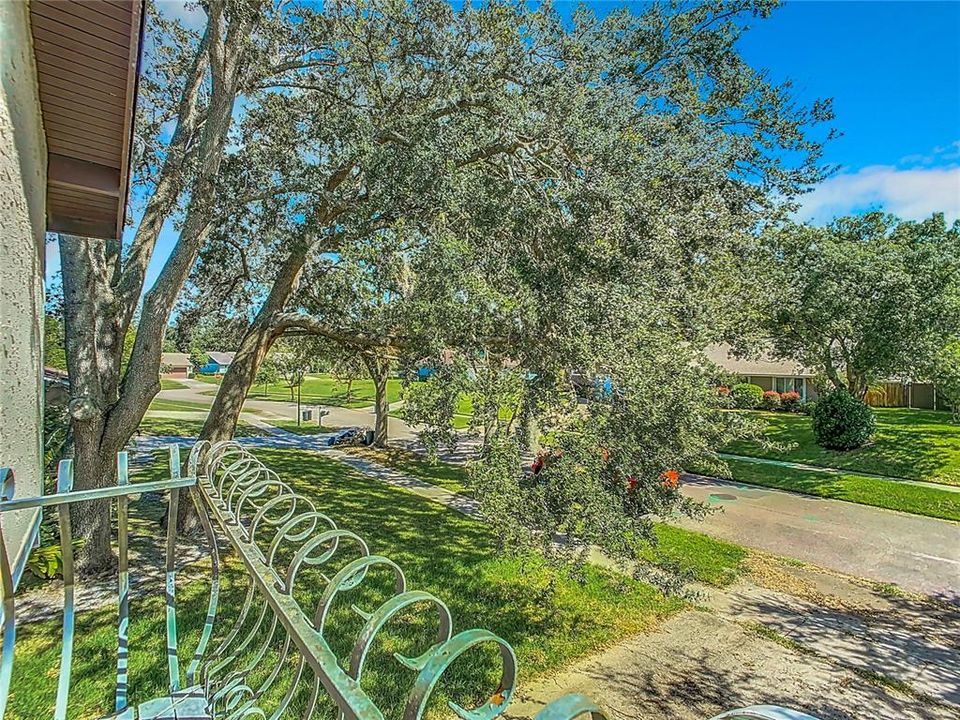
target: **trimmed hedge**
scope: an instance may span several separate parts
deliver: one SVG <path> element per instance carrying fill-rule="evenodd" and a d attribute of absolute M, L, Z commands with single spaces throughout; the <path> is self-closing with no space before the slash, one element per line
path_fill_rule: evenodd
<path fill-rule="evenodd" d="M 739 409 L 758 409 L 762 404 L 764 392 L 760 386 L 753 384 L 741 383 L 733 386 L 731 393 L 735 406 Z"/>
<path fill-rule="evenodd" d="M 872 410 L 863 402 L 849 394 L 846 390 L 838 389 L 820 397 L 817 402 L 812 414 L 812 430 L 817 444 L 824 448 L 836 450 L 848 450 L 861 447 L 868 442 L 876 430 L 876 420 Z"/>

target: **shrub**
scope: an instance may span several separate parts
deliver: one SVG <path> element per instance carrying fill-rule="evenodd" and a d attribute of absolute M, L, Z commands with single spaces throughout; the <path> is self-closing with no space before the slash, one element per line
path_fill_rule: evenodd
<path fill-rule="evenodd" d="M 756 409 L 760 407 L 763 399 L 764 391 L 760 386 L 746 383 L 741 383 L 733 386 L 731 392 L 735 406 L 740 409 Z"/>
<path fill-rule="evenodd" d="M 837 450 L 849 450 L 863 446 L 872 436 L 876 429 L 876 421 L 872 410 L 860 400 L 855 398 L 845 390 L 836 390 L 819 398 L 812 415 L 812 428 L 816 442 L 822 447 Z"/>
<path fill-rule="evenodd" d="M 762 399 L 762 407 L 767 410 L 778 410 L 781 406 L 781 394 L 775 391 L 772 390 L 763 392 Z"/>
<path fill-rule="evenodd" d="M 799 393 L 795 391 L 788 391 L 780 395 L 780 401 L 782 409 L 787 411 L 794 412 L 800 411 L 801 402 L 801 397 Z"/>
<path fill-rule="evenodd" d="M 726 386 L 722 385 L 716 388 L 719 407 L 727 409 L 730 409 L 734 407 L 734 398 L 732 397 L 730 388 Z"/>
<path fill-rule="evenodd" d="M 798 404 L 796 412 L 810 416 L 814 413 L 817 403 L 814 399 L 809 401 L 803 401 Z"/>

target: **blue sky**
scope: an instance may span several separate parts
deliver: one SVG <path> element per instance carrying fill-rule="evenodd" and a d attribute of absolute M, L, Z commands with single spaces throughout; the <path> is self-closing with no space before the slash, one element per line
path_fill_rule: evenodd
<path fill-rule="evenodd" d="M 837 126 L 844 134 L 827 145 L 825 161 L 842 166 L 839 173 L 805 197 L 801 217 L 820 223 L 835 215 L 880 206 L 904 218 L 917 219 L 941 209 L 952 219 L 960 218 L 960 2 L 819 2 L 811 0 L 789 0 L 768 19 L 755 24 L 742 40 L 741 50 L 751 65 L 769 68 L 774 78 L 793 80 L 799 98 L 833 97 Z"/>
<path fill-rule="evenodd" d="M 885 209 L 907 219 L 919 219 L 941 209 L 951 221 L 960 217 L 960 1 L 940 2 L 908 1 L 903 2 L 788 0 L 767 19 L 756 21 L 741 42 L 741 51 L 753 66 L 768 69 L 775 80 L 793 79 L 797 99 L 807 102 L 832 96 L 837 117 L 834 123 L 844 134 L 827 145 L 824 161 L 841 169 L 803 198 L 799 218 L 820 224 L 837 215 L 877 208 Z M 169 226 L 164 229 L 148 273 L 147 286 L 155 279 L 176 237 Z M 197 20 L 196 12 L 185 11 L 181 0 L 160 0 L 159 5 L 167 14 L 182 16 L 188 22 Z M 59 268 L 55 243 L 48 246 L 48 276 Z M 621 2 L 590 3 L 599 12 L 621 6 Z M 573 8 L 573 2 L 558 5 Z"/>

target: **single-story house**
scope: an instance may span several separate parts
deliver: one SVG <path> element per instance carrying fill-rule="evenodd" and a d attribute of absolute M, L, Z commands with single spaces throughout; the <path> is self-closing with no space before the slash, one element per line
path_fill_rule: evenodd
<path fill-rule="evenodd" d="M 169 352 L 163 352 L 161 358 L 161 376 L 171 378 L 190 378 L 193 374 L 193 368 L 189 353 Z"/>
<path fill-rule="evenodd" d="M 217 375 L 222 375 L 226 373 L 235 356 L 235 352 L 207 352 L 207 362 L 197 370 L 202 374 Z"/>
<path fill-rule="evenodd" d="M 813 400 L 818 396 L 813 382 L 816 376 L 814 372 L 793 361 L 777 360 L 765 352 L 754 358 L 741 358 L 734 356 L 730 345 L 722 344 L 708 347 L 705 352 L 710 360 L 728 372 L 737 375 L 743 382 L 755 384 L 766 390 L 773 390 L 780 393 L 792 391 L 798 392 L 803 400 Z"/>
<path fill-rule="evenodd" d="M 736 375 L 744 382 L 755 384 L 766 390 L 774 390 L 781 393 L 793 390 L 799 393 L 804 400 L 816 400 L 817 392 L 814 380 L 817 374 L 793 361 L 776 360 L 764 353 L 755 358 L 740 358 L 733 356 L 729 345 L 722 344 L 708 347 L 705 352 L 710 360 L 728 372 Z M 938 394 L 935 386 L 929 382 L 918 382 L 894 379 L 881 382 L 871 387 L 865 398 L 866 403 L 875 407 L 907 407 L 917 409 L 949 409 L 944 397 Z"/>

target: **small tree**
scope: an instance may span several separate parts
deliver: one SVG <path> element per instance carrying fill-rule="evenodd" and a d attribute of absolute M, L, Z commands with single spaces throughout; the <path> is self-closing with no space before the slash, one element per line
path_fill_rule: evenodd
<path fill-rule="evenodd" d="M 335 353 L 332 359 L 331 370 L 335 378 L 346 385 L 345 403 L 350 403 L 352 399 L 353 383 L 359 378 L 366 374 L 367 370 L 362 358 L 358 353 L 347 350 Z"/>
<path fill-rule="evenodd" d="M 255 378 L 255 384 L 263 386 L 263 394 L 267 396 L 269 385 L 273 384 L 279 381 L 280 377 L 280 373 L 276 363 L 273 358 L 267 358 L 261 365 Z"/>
<path fill-rule="evenodd" d="M 189 356 L 190 362 L 194 370 L 194 372 L 199 373 L 202 367 L 207 364 L 208 360 L 207 353 L 199 349 L 191 349 Z"/>
<path fill-rule="evenodd" d="M 943 396 L 951 407 L 955 420 L 960 418 L 960 340 L 953 340 L 942 347 L 937 354 L 931 374 L 938 393 Z"/>
<path fill-rule="evenodd" d="M 294 390 L 302 385 L 307 374 L 310 370 L 312 360 L 316 355 L 316 347 L 310 338 L 292 338 L 279 341 L 273 354 L 272 359 L 280 376 L 285 380 L 290 392 L 290 401 L 295 399 Z"/>

